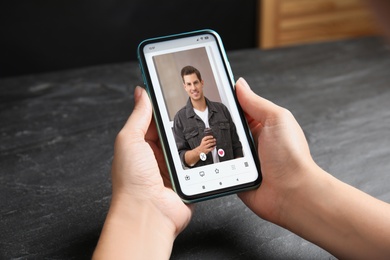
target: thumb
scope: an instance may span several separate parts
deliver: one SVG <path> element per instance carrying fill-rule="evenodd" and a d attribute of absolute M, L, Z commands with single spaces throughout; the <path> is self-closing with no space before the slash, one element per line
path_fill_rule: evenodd
<path fill-rule="evenodd" d="M 255 120 L 263 125 L 265 125 L 268 119 L 275 118 L 282 108 L 278 106 L 270 101 L 255 94 L 250 88 L 247 82 L 243 78 L 239 78 L 236 83 L 236 94 L 239 102 L 241 106 L 245 113 Z"/>
<path fill-rule="evenodd" d="M 121 131 L 124 132 L 130 136 L 144 139 L 146 133 L 149 127 L 151 121 L 152 115 L 152 107 L 150 101 L 146 92 L 142 87 L 136 86 L 134 93 L 135 105 L 133 111 Z"/>

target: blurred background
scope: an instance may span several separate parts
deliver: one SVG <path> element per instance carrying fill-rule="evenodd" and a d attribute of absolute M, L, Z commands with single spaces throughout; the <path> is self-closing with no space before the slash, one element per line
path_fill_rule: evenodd
<path fill-rule="evenodd" d="M 46 72 L 110 63 L 126 62 L 136 59 L 136 49 L 139 42 L 146 38 L 206 28 L 214 29 L 221 35 L 227 51 L 249 48 L 261 48 L 266 49 L 306 43 L 332 40 L 377 34 L 377 29 L 369 11 L 361 0 L 248 0 L 244 1 L 232 0 L 195 1 L 119 0 L 17 0 L 13 1 L 0 1 L 0 77 L 7 77 Z"/>

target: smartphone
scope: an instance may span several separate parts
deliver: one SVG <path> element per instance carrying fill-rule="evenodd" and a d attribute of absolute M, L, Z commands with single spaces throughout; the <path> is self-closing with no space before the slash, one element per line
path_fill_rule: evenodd
<path fill-rule="evenodd" d="M 259 160 L 254 142 L 246 120 L 235 95 L 235 81 L 220 37 L 217 32 L 209 29 L 147 39 L 141 42 L 138 47 L 137 54 L 145 86 L 151 100 L 154 116 L 173 188 L 185 203 L 192 203 L 231 194 L 258 187 L 262 179 Z"/>

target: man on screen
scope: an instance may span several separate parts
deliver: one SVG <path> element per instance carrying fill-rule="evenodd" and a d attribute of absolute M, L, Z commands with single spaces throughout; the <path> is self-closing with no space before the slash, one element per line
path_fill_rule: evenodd
<path fill-rule="evenodd" d="M 181 75 L 184 87 L 189 97 L 186 105 L 175 114 L 174 121 L 173 130 L 179 154 L 182 162 L 185 167 L 197 167 L 205 165 L 233 159 L 243 156 L 242 146 L 237 133 L 235 125 L 227 108 L 224 104 L 217 102 L 212 102 L 205 97 L 203 92 L 204 82 L 198 69 L 191 66 L 184 66 L 181 71 Z"/>

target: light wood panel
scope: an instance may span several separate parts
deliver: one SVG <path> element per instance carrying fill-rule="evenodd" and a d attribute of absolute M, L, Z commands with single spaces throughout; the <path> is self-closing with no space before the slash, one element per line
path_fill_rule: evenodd
<path fill-rule="evenodd" d="M 323 41 L 355 37 L 378 34 L 379 31 L 369 9 L 365 6 L 361 0 L 259 0 L 258 10 L 259 14 L 258 39 L 258 46 L 262 48 L 270 48 L 302 43 Z"/>

